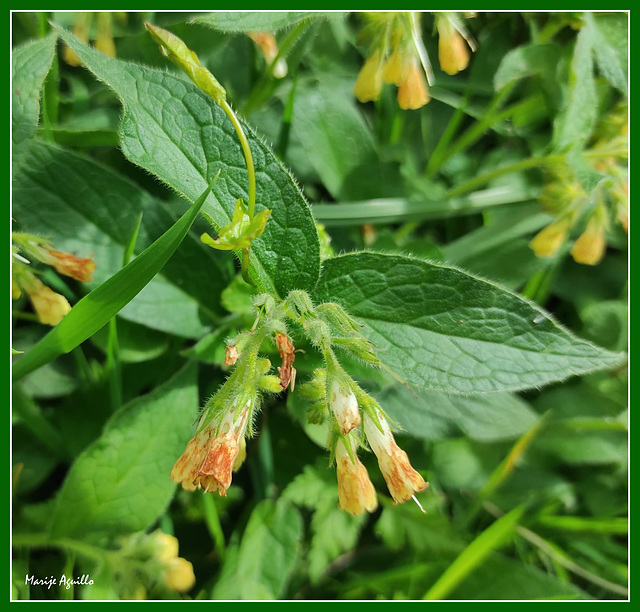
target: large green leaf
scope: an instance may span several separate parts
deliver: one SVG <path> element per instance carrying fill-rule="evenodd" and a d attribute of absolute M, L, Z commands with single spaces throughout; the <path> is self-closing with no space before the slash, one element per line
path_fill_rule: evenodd
<path fill-rule="evenodd" d="M 277 599 L 281 597 L 298 559 L 300 540 L 302 536 L 302 520 L 297 508 L 287 500 L 282 498 L 275 502 L 267 499 L 259 503 L 253 511 L 245 530 L 239 549 L 228 556 L 221 574 L 212 592 L 212 599 Z"/>
<path fill-rule="evenodd" d="M 192 423 L 198 411 L 198 398 L 195 366 L 187 366 L 166 383 L 147 395 L 135 400 L 118 411 L 107 424 L 103 435 L 80 455 L 71 468 L 60 493 L 53 519 L 51 534 L 53 538 L 72 536 L 95 539 L 147 529 L 166 508 L 174 494 L 175 486 L 169 477 L 171 466 L 180 455 L 192 432 Z"/>
<path fill-rule="evenodd" d="M 562 49 L 555 43 L 548 44 L 522 46 L 512 50 L 504 56 L 494 77 L 494 86 L 496 90 L 500 90 L 509 83 L 519 79 L 537 74 L 551 73 L 555 71 L 559 57 Z"/>
<path fill-rule="evenodd" d="M 437 440 L 463 433 L 471 439 L 486 442 L 491 442 L 515 438 L 527 431 L 536 420 L 537 415 L 524 401 L 512 394 L 502 393 L 464 397 L 423 390 L 416 394 L 404 386 L 396 385 L 385 390 L 376 397 L 390 417 L 397 421 L 407 435 L 432 440 Z"/>
<path fill-rule="evenodd" d="M 72 350 L 90 337 L 106 324 L 150 282 L 179 246 L 195 219 L 205 199 L 210 191 L 210 186 L 181 218 L 159 238 L 132 261 L 78 302 L 60 323 L 13 366 L 13 380 L 15 381 L 59 356 Z"/>
<path fill-rule="evenodd" d="M 49 236 L 56 249 L 86 256 L 92 255 L 97 265 L 93 281 L 87 285 L 93 289 L 120 270 L 125 248 L 141 212 L 142 222 L 136 243 L 136 254 L 150 245 L 176 218 L 165 209 L 166 203 L 154 199 L 144 190 L 107 167 L 58 147 L 44 143 L 34 142 L 14 180 L 13 201 L 13 215 L 23 231 Z M 221 292 L 231 279 L 230 272 L 223 257 L 203 245 L 195 235 L 189 234 L 172 259 L 166 265 L 161 275 L 154 278 L 119 314 L 126 319 L 173 334 L 194 338 L 202 336 L 217 316 L 223 314 L 219 301 Z"/>
<path fill-rule="evenodd" d="M 242 12 L 224 11 L 226 12 L 215 12 L 193 18 L 190 22 L 209 27 L 213 29 L 229 33 L 274 32 L 280 29 L 294 25 L 306 19 L 324 14 L 319 12 L 268 12 L 264 11 Z"/>
<path fill-rule="evenodd" d="M 610 367 L 620 362 L 622 356 L 607 351 L 576 337 L 557 323 L 542 309 L 505 289 L 453 267 L 411 258 L 370 253 L 343 255 L 325 262 L 315 298 L 322 301 L 335 300 L 367 326 L 363 331 L 378 348 L 381 359 L 400 376 L 412 385 L 453 393 L 466 394 L 513 390 L 535 387 L 573 375 Z"/>
<path fill-rule="evenodd" d="M 52 34 L 43 39 L 28 43 L 14 50 L 12 54 L 12 141 L 14 162 L 18 162 L 24 150 L 24 146 L 35 133 L 39 118 L 40 108 L 40 92 L 45 78 L 52 64 L 55 48 L 56 36 Z"/>
<path fill-rule="evenodd" d="M 79 56 L 87 68 L 116 91 L 125 108 L 120 130 L 121 148 L 126 157 L 155 175 L 191 201 L 195 200 L 218 170 L 222 171 L 214 192 L 208 198 L 203 208 L 220 227 L 231 221 L 237 197 L 247 201 L 247 172 L 240 145 L 232 125 L 222 110 L 193 84 L 164 72 L 109 58 L 80 43 L 69 33 L 61 30 L 60 34 Z M 292 288 L 309 289 L 315 285 L 319 272 L 319 243 L 311 212 L 293 178 L 265 143 L 248 126 L 244 125 L 252 150 L 256 172 L 256 213 L 266 208 L 273 210 L 263 235 L 252 243 L 250 273 L 261 290 L 284 295 Z"/>

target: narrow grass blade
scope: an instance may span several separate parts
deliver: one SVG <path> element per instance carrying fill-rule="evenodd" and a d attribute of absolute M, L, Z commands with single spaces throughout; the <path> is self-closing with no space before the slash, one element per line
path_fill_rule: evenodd
<path fill-rule="evenodd" d="M 524 510 L 524 505 L 517 507 L 494 522 L 484 531 L 456 558 L 424 596 L 424 600 L 439 600 L 444 598 L 493 551 L 501 547 L 516 528 Z"/>
<path fill-rule="evenodd" d="M 99 330 L 143 289 L 161 269 L 178 247 L 187 233 L 212 188 L 211 184 L 185 214 L 166 232 L 125 267 L 103 283 L 78 302 L 59 324 L 18 361 L 13 368 L 13 380 L 16 381 L 64 353 L 68 353 Z"/>

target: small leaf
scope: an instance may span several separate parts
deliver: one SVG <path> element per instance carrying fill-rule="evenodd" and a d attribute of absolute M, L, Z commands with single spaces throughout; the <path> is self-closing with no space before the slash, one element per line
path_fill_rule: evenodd
<path fill-rule="evenodd" d="M 251 247 L 252 241 L 262 235 L 272 211 L 268 209 L 258 212 L 252 220 L 247 213 L 244 205 L 242 199 L 238 199 L 236 203 L 236 208 L 231 223 L 221 228 L 217 239 L 212 239 L 208 234 L 204 233 L 201 237 L 202 242 L 215 249 L 224 250 L 237 250 Z"/>
<path fill-rule="evenodd" d="M 457 394 L 471 394 L 500 391 L 511 391 L 538 386 L 573 375 L 612 367 L 621 362 L 623 355 L 611 353 L 574 336 L 538 306 L 495 284 L 475 277 L 457 268 L 406 257 L 368 253 L 341 256 L 324 262 L 322 275 L 315 293 L 317 301 L 336 301 L 365 326 L 363 332 L 377 348 L 380 359 L 397 374 L 410 384 L 429 389 Z"/>
<path fill-rule="evenodd" d="M 170 468 L 182 451 L 192 432 L 192 422 L 198 412 L 198 399 L 195 367 L 187 366 L 166 383 L 147 395 L 135 400 L 115 413 L 106 426 L 103 435 L 81 454 L 74 463 L 61 490 L 53 519 L 52 534 L 53 538 L 70 536 L 97 539 L 147 529 L 166 508 L 174 494 L 175 486 L 169 477 Z"/>
<path fill-rule="evenodd" d="M 498 92 L 509 83 L 529 76 L 554 72 L 556 68 L 561 49 L 556 43 L 522 46 L 509 51 L 503 58 L 494 77 L 494 87 Z"/>
<path fill-rule="evenodd" d="M 12 55 L 12 138 L 14 163 L 18 162 L 25 149 L 24 145 L 34 136 L 37 127 L 40 111 L 40 92 L 45 78 L 51 66 L 54 57 L 55 45 L 57 38 L 55 34 L 51 34 L 43 39 L 25 44 L 13 50 Z"/>
<path fill-rule="evenodd" d="M 291 574 L 295 568 L 302 531 L 302 519 L 297 509 L 287 499 L 280 499 L 276 502 L 268 499 L 259 503 L 253 511 L 245 530 L 237 556 L 229 555 L 222 573 L 221 579 L 217 582 L 212 594 L 213 599 L 227 599 L 231 594 L 233 599 L 277 599 L 282 597 Z"/>

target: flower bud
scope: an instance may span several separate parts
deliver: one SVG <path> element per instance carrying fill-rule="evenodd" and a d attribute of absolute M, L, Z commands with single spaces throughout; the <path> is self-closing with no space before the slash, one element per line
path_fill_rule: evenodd
<path fill-rule="evenodd" d="M 32 273 L 21 275 L 23 287 L 28 294 L 39 319 L 42 323 L 56 326 L 72 308 L 65 297 L 55 292 L 45 285 L 37 278 Z"/>
<path fill-rule="evenodd" d="M 430 98 L 425 77 L 416 59 L 413 58 L 404 79 L 399 86 L 397 97 L 399 106 L 404 110 L 415 110 L 420 108 L 429 102 Z"/>
<path fill-rule="evenodd" d="M 187 592 L 195 585 L 195 577 L 192 564 L 184 558 L 177 557 L 169 560 L 163 578 L 166 585 L 169 589 L 181 592 Z"/>
<path fill-rule="evenodd" d="M 179 545 L 177 538 L 161 531 L 157 531 L 153 534 L 156 551 L 155 555 L 158 559 L 167 560 L 178 557 Z"/>
<path fill-rule="evenodd" d="M 360 425 L 361 420 L 357 400 L 355 394 L 336 380 L 333 380 L 331 384 L 329 402 L 338 424 L 341 434 L 346 435 L 354 428 Z"/>
<path fill-rule="evenodd" d="M 339 508 L 356 516 L 366 511 L 374 512 L 378 505 L 376 492 L 369 478 L 367 470 L 354 453 L 354 462 L 350 457 L 342 440 L 338 440 L 336 447 L 336 456 L 339 502 Z"/>
<path fill-rule="evenodd" d="M 249 33 L 248 35 L 256 44 L 259 48 L 268 66 L 272 64 L 278 53 L 277 42 L 274 35 L 270 33 Z M 288 67 L 285 58 L 280 58 L 273 69 L 273 77 L 280 79 L 285 77 L 288 71 Z"/>
<path fill-rule="evenodd" d="M 364 430 L 370 446 L 377 458 L 379 466 L 392 497 L 396 503 L 403 503 L 412 497 L 414 493 L 424 490 L 427 484 L 419 473 L 411 466 L 406 453 L 399 448 L 385 418 L 378 411 L 377 416 L 383 431 L 380 431 L 372 419 L 365 414 L 364 419 Z"/>
<path fill-rule="evenodd" d="M 576 241 L 571 251 L 571 255 L 576 262 L 587 265 L 597 265 L 603 257 L 606 249 L 606 245 L 604 235 L 604 228 L 602 224 L 593 220 L 589 222 L 585 231 Z"/>
<path fill-rule="evenodd" d="M 279 393 L 283 391 L 283 389 L 280 378 L 276 376 L 272 375 L 265 375 L 257 378 L 257 386 L 260 390 L 265 391 L 271 393 Z"/>
<path fill-rule="evenodd" d="M 382 60 L 380 51 L 377 51 L 368 58 L 360 71 L 354 87 L 353 92 L 357 99 L 363 103 L 377 100 L 380 94 L 382 87 Z"/>
<path fill-rule="evenodd" d="M 531 241 L 529 245 L 534 251 L 537 257 L 541 258 L 554 256 L 565 242 L 568 231 L 570 227 L 570 223 L 568 219 L 560 219 L 543 228 Z"/>

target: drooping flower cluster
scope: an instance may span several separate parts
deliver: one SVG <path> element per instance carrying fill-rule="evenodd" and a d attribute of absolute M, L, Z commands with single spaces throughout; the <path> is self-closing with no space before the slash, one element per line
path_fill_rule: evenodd
<path fill-rule="evenodd" d="M 312 379 L 300 388 L 300 396 L 312 402 L 308 421 L 317 423 L 329 420 L 328 446 L 337 468 L 339 507 L 350 513 L 374 512 L 378 504 L 375 490 L 366 469 L 357 456 L 358 448 L 371 448 L 395 503 L 403 503 L 427 487 L 427 483 L 411 465 L 405 452 L 398 447 L 389 423 L 377 401 L 362 390 L 340 365 L 333 348 L 343 350 L 370 365 L 382 366 L 370 342 L 361 335 L 358 323 L 349 317 L 339 305 L 330 303 L 314 306 L 305 291 L 292 291 L 283 302 L 277 302 L 268 295 L 260 295 L 253 299 L 259 314 L 251 331 L 241 333 L 226 349 L 225 364 L 235 368 L 219 391 L 207 402 L 195 434 L 171 471 L 171 478 L 186 490 L 193 491 L 199 488 L 226 496 L 233 474 L 241 465 L 246 455 L 246 438 L 253 434 L 252 425 L 264 393 L 278 393 L 295 384 L 295 348 L 287 329 L 287 321 L 294 322 L 303 329 L 307 338 L 322 354 L 327 367 L 317 369 Z M 277 347 L 282 360 L 277 376 L 269 374 L 271 363 L 257 354 L 267 338 Z"/>
<path fill-rule="evenodd" d="M 596 265 L 603 259 L 606 249 L 606 234 L 616 220 L 628 234 L 628 172 L 626 167 L 628 126 L 628 104 L 622 103 L 610 114 L 597 131 L 595 144 L 584 153 L 581 174 L 590 176 L 590 182 L 596 185 L 588 189 L 577 177 L 575 170 L 567 163 L 560 163 L 551 169 L 551 178 L 545 186 L 540 199 L 543 207 L 555 215 L 554 221 L 538 233 L 529 244 L 538 257 L 554 257 L 569 239 L 573 227 L 583 227 L 582 232 L 575 241 L 570 252 L 575 262 L 587 265 Z"/>
<path fill-rule="evenodd" d="M 404 110 L 416 110 L 428 103 L 430 99 L 427 82 L 432 83 L 431 67 L 427 52 L 422 42 L 420 27 L 420 13 L 379 12 L 363 14 L 369 23 L 362 29 L 361 38 L 369 40 L 369 55 L 358 76 L 354 89 L 354 94 L 360 102 L 376 101 L 379 97 L 384 83 L 392 84 L 398 87 L 397 98 L 399 106 Z M 439 57 L 442 70 L 453 75 L 467 67 L 469 60 L 469 53 L 465 39 L 473 51 L 473 42 L 465 30 L 457 13 L 436 13 L 436 26 L 440 35 L 439 46 Z"/>
<path fill-rule="evenodd" d="M 12 299 L 20 298 L 23 289 L 27 294 L 41 323 L 52 325 L 57 325 L 72 308 L 64 296 L 54 291 L 42 283 L 30 266 L 31 261 L 36 260 L 51 266 L 59 273 L 83 282 L 90 282 L 97 265 L 92 258 L 77 257 L 72 254 L 55 250 L 49 242 L 40 236 L 15 232 L 12 235 Z"/>

